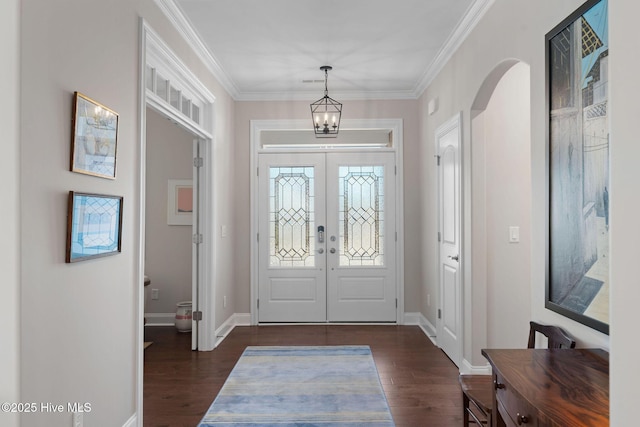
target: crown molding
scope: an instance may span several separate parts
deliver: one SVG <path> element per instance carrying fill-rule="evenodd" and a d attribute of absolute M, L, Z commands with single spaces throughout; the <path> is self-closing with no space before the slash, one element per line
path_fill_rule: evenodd
<path fill-rule="evenodd" d="M 438 53 L 421 78 L 414 91 L 416 97 L 420 97 L 425 90 L 432 82 L 475 27 L 490 8 L 494 4 L 495 0 L 475 0 L 443 45 Z"/>
<path fill-rule="evenodd" d="M 475 0 L 469 8 L 425 72 L 413 90 L 401 91 L 351 92 L 331 92 L 335 97 L 344 100 L 413 100 L 418 99 L 468 36 L 496 0 Z M 318 97 L 316 92 L 240 92 L 235 84 L 203 42 L 199 36 L 174 0 L 155 0 L 155 2 L 174 27 L 190 46 L 195 53 L 235 101 L 313 100 Z"/>
<path fill-rule="evenodd" d="M 321 91 L 291 91 L 289 92 L 240 92 L 235 99 L 237 101 L 314 101 L 322 96 Z M 352 100 L 415 100 L 418 98 L 413 91 L 331 91 L 331 96 L 339 101 Z"/>
<path fill-rule="evenodd" d="M 235 99 L 239 96 L 239 91 L 233 81 L 224 70 L 215 57 L 208 49 L 174 0 L 155 0 L 156 5 L 160 8 L 163 13 L 200 59 L 228 93 Z"/>

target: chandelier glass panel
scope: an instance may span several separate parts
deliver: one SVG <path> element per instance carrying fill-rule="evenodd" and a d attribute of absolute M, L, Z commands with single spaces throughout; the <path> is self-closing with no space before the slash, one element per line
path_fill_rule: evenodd
<path fill-rule="evenodd" d="M 325 86 L 324 97 L 310 104 L 315 136 L 318 138 L 332 138 L 337 137 L 339 130 L 340 122 L 341 118 L 342 104 L 329 97 L 327 85 L 328 75 L 328 71 L 333 68 L 330 66 L 323 66 L 319 68 L 325 72 Z"/>

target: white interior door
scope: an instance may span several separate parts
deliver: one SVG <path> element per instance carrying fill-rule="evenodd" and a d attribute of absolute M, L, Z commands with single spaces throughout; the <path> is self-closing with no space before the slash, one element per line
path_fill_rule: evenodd
<path fill-rule="evenodd" d="M 437 325 L 437 343 L 454 363 L 459 366 L 462 353 L 462 313 L 460 253 L 461 198 L 460 171 L 460 122 L 458 114 L 451 120 L 441 126 L 436 132 L 436 138 L 439 166 L 438 170 L 439 192 L 438 204 L 439 208 L 439 286 L 440 306 Z"/>
<path fill-rule="evenodd" d="M 393 153 L 297 153 L 293 154 L 259 154 L 259 230 L 258 253 L 259 261 L 258 322 L 396 322 L 396 271 L 395 170 Z"/>

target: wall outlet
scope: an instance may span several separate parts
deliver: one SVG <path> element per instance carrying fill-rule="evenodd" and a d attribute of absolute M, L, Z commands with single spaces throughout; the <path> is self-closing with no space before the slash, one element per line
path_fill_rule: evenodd
<path fill-rule="evenodd" d="M 74 412 L 72 415 L 72 427 L 83 427 L 83 413 L 81 412 Z"/>
<path fill-rule="evenodd" d="M 226 308 L 227 304 L 227 297 L 225 296 L 223 296 L 223 308 Z"/>
<path fill-rule="evenodd" d="M 151 295 L 151 299 L 154 300 L 159 300 L 159 289 L 152 289 Z"/>

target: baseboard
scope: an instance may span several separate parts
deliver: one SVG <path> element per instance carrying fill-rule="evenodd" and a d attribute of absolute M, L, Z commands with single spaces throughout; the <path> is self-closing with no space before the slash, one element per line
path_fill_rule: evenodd
<path fill-rule="evenodd" d="M 214 344 L 215 349 L 228 335 L 236 326 L 250 326 L 250 313 L 234 313 L 215 331 Z"/>
<path fill-rule="evenodd" d="M 489 364 L 482 366 L 474 366 L 469 363 L 466 359 L 463 359 L 461 364 L 460 371 L 462 374 L 481 375 L 492 375 L 492 370 Z"/>
<path fill-rule="evenodd" d="M 415 325 L 419 326 L 425 335 L 431 340 L 433 344 L 437 346 L 437 336 L 436 329 L 421 312 L 411 312 L 409 313 L 405 313 L 404 318 L 405 322 L 403 323 L 406 325 Z"/>
<path fill-rule="evenodd" d="M 250 313 L 233 313 L 215 332 L 214 343 L 214 348 L 218 346 L 236 326 L 249 326 L 251 318 Z M 433 344 L 437 346 L 436 337 L 436 329 L 420 312 L 404 313 L 404 325 L 418 325 L 425 335 L 431 340 Z M 473 368 L 477 370 L 482 368 Z M 157 324 L 153 326 L 161 326 Z"/>
<path fill-rule="evenodd" d="M 125 423 L 123 426 L 124 427 L 136 427 L 138 423 L 137 422 L 137 414 L 133 414 Z"/>
<path fill-rule="evenodd" d="M 175 313 L 145 313 L 145 319 L 146 321 L 145 326 L 175 326 Z"/>

